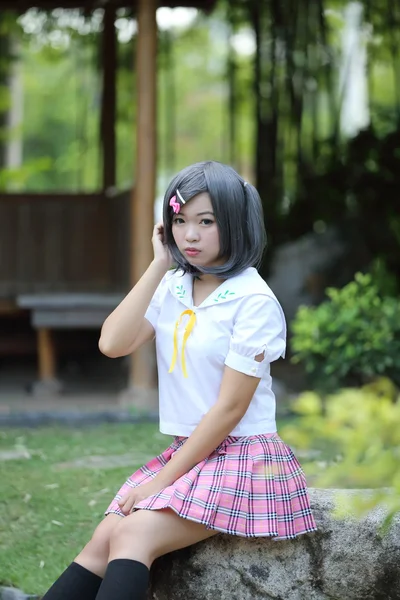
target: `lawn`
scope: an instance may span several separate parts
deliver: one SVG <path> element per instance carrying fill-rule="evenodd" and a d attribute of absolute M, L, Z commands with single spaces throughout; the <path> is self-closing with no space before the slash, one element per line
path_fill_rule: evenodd
<path fill-rule="evenodd" d="M 0 461 L 0 585 L 16 586 L 31 594 L 42 594 L 88 540 L 93 530 L 116 492 L 129 474 L 142 465 L 145 460 L 157 454 L 170 443 L 170 438 L 159 433 L 157 424 L 110 424 L 84 429 L 54 428 L 7 430 L 0 432 L 0 451 L 18 449 L 26 452 L 29 457 L 16 460 Z M 132 464 L 128 466 L 90 467 L 86 465 L 89 456 L 126 455 L 132 452 Z M 72 462 L 81 458 L 81 466 L 59 466 L 66 462 Z"/>
<path fill-rule="evenodd" d="M 90 428 L 46 427 L 38 429 L 7 429 L 0 432 L 0 451 L 16 450 L 26 453 L 27 458 L 0 461 L 0 584 L 18 587 L 31 594 L 42 594 L 73 559 L 90 537 L 115 493 L 130 474 L 149 459 L 169 445 L 171 438 L 159 433 L 157 424 L 108 424 Z M 89 457 L 108 457 L 125 457 L 125 466 L 96 464 Z"/>

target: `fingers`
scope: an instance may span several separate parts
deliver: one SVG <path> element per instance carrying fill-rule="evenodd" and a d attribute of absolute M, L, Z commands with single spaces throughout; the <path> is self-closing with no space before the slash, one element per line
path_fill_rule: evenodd
<path fill-rule="evenodd" d="M 134 506 L 136 499 L 135 495 L 134 495 L 130 492 L 121 498 L 118 502 L 118 504 L 121 510 L 125 515 L 130 514 L 131 511 Z"/>
<path fill-rule="evenodd" d="M 153 236 L 157 237 L 162 238 L 164 234 L 164 226 L 162 222 L 158 222 L 154 227 L 153 232 Z"/>

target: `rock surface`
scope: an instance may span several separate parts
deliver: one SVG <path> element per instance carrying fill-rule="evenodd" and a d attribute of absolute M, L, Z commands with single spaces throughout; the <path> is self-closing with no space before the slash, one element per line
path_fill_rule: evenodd
<path fill-rule="evenodd" d="M 388 534 L 380 537 L 379 528 L 385 516 L 382 510 L 376 509 L 367 516 L 359 520 L 349 517 L 338 521 L 330 514 L 335 502 L 335 492 L 331 490 L 310 490 L 314 513 L 319 529 L 317 533 L 302 536 L 296 540 L 275 542 L 269 539 L 246 539 L 220 535 L 187 549 L 165 556 L 158 560 L 153 569 L 149 599 L 156 600 L 253 600 L 400 600 L 400 515 L 396 518 Z M 349 496 L 360 492 L 347 491 Z"/>
<path fill-rule="evenodd" d="M 310 490 L 311 501 L 319 530 L 313 534 L 305 535 L 293 541 L 277 542 L 265 538 L 247 539 L 224 535 L 220 535 L 192 547 L 163 557 L 156 562 L 152 570 L 148 600 L 400 600 L 400 514 L 394 521 L 388 534 L 381 538 L 379 529 L 386 515 L 381 509 L 376 509 L 367 516 L 358 520 L 351 517 L 337 521 L 331 514 L 335 501 L 335 492 L 330 490 Z M 35 598 L 13 588 L 0 588 L 0 600 L 27 600 Z M 347 491 L 345 495 L 368 494 L 368 491 Z"/>
<path fill-rule="evenodd" d="M 34 596 L 28 595 L 16 588 L 2 587 L 0 590 L 0 600 L 36 600 L 39 596 Z"/>

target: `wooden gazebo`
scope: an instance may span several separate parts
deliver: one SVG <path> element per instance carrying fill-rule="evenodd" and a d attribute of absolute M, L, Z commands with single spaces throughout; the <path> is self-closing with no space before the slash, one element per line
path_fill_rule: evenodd
<path fill-rule="evenodd" d="M 98 193 L 54 194 L 0 194 L 0 310 L 15 310 L 18 305 L 31 311 L 33 325 L 37 330 L 38 374 L 39 388 L 56 390 L 56 358 L 52 335 L 52 329 L 66 327 L 98 327 L 101 321 L 123 292 L 136 282 L 152 259 L 151 237 L 156 176 L 156 72 L 157 37 L 156 11 L 159 6 L 183 6 L 211 10 L 216 0 L 86 0 L 0 0 L 0 10 L 8 9 L 22 13 L 32 7 L 50 10 L 57 8 L 79 8 L 90 11 L 100 7 L 104 9 L 104 21 L 102 46 L 103 66 L 103 88 L 101 118 L 101 137 L 103 164 L 102 186 Z M 116 81 L 117 47 L 115 26 L 116 9 L 130 6 L 138 21 L 136 52 L 133 62 L 136 73 L 137 122 L 136 127 L 136 168 L 137 179 L 130 193 L 117 193 L 116 188 Z M 137 391 L 154 388 L 152 350 L 150 346 L 136 353 L 131 365 L 129 389 Z"/>

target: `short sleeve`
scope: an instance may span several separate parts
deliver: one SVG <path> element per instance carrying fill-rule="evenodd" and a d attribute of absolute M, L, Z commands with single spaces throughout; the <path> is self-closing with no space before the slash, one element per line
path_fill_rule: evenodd
<path fill-rule="evenodd" d="M 263 376 L 270 363 L 285 355 L 286 345 L 286 323 L 283 311 L 277 300 L 266 295 L 257 294 L 253 296 L 247 296 L 244 300 L 236 317 L 230 342 L 230 348 L 224 363 L 229 367 L 245 374 L 259 378 Z M 259 363 L 255 358 L 263 354 L 263 358 Z"/>
<path fill-rule="evenodd" d="M 155 331 L 156 329 L 159 315 L 163 298 L 165 294 L 167 287 L 166 276 L 164 276 L 157 288 L 144 315 L 146 319 L 150 322 Z"/>

